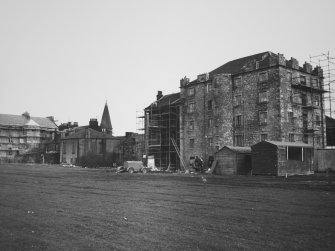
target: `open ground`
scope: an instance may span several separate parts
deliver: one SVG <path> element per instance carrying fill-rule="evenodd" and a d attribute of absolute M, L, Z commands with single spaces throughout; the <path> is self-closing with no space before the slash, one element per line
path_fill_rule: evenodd
<path fill-rule="evenodd" d="M 71 168 L 59 166 L 0 164 L 0 250 L 270 250 L 296 249 L 303 250 L 332 250 L 335 246 L 335 177 L 323 175 L 281 178 L 276 177 L 215 176 L 196 174 L 117 174 L 106 169 L 93 169 Z"/>

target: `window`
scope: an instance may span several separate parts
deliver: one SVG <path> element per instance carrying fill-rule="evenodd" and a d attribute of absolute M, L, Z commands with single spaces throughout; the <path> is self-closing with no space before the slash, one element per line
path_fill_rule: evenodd
<path fill-rule="evenodd" d="M 303 135 L 303 137 L 302 141 L 307 144 L 308 144 L 308 135 Z"/>
<path fill-rule="evenodd" d="M 300 84 L 305 85 L 306 85 L 306 77 L 302 75 L 300 75 Z"/>
<path fill-rule="evenodd" d="M 212 90 L 212 83 L 208 83 L 207 86 L 207 93 L 211 92 Z"/>
<path fill-rule="evenodd" d="M 208 146 L 212 147 L 210 146 L 214 146 L 213 139 L 213 137 L 209 137 L 207 138 Z"/>
<path fill-rule="evenodd" d="M 235 116 L 235 126 L 241 126 L 242 124 L 242 115 L 239 115 Z"/>
<path fill-rule="evenodd" d="M 286 78 L 291 84 L 292 80 L 292 72 L 287 72 Z"/>
<path fill-rule="evenodd" d="M 259 69 L 259 61 L 256 61 L 255 64 L 255 68 L 258 69 Z"/>
<path fill-rule="evenodd" d="M 208 120 L 208 128 L 213 128 L 213 119 L 211 118 L 209 119 Z"/>
<path fill-rule="evenodd" d="M 315 136 L 315 141 L 316 145 L 321 145 L 321 137 L 318 135 Z"/>
<path fill-rule="evenodd" d="M 190 139 L 189 144 L 190 148 L 194 148 L 194 147 L 195 140 L 194 139 Z"/>
<path fill-rule="evenodd" d="M 315 95 L 313 99 L 313 106 L 319 106 L 320 104 L 320 100 L 318 95 Z"/>
<path fill-rule="evenodd" d="M 288 117 L 289 123 L 294 124 L 295 123 L 295 119 L 294 112 L 288 112 Z"/>
<path fill-rule="evenodd" d="M 12 155 L 12 148 L 9 148 L 8 151 L 8 155 Z"/>
<path fill-rule="evenodd" d="M 302 161 L 302 148 L 300 147 L 287 147 L 287 160 L 295 160 Z"/>
<path fill-rule="evenodd" d="M 195 90 L 192 86 L 191 88 L 188 88 L 188 96 L 194 96 L 195 94 Z"/>
<path fill-rule="evenodd" d="M 260 112 L 259 115 L 259 120 L 260 124 L 267 124 L 267 112 Z"/>
<path fill-rule="evenodd" d="M 260 92 L 259 95 L 259 103 L 269 102 L 268 101 L 268 92 L 266 91 L 264 92 Z"/>
<path fill-rule="evenodd" d="M 99 150 L 98 148 L 98 153 L 103 154 L 103 144 L 102 140 L 99 140 L 99 146 L 98 144 Z M 133 142 L 135 143 L 135 139 L 133 139 L 134 141 Z"/>
<path fill-rule="evenodd" d="M 75 142 L 73 140 L 72 145 L 72 154 L 75 154 Z"/>
<path fill-rule="evenodd" d="M 238 77 L 234 79 L 234 88 L 237 88 L 241 86 L 242 82 L 241 77 Z"/>
<path fill-rule="evenodd" d="M 312 87 L 317 88 L 319 88 L 319 83 L 318 79 L 312 79 Z"/>
<path fill-rule="evenodd" d="M 208 110 L 212 110 L 212 102 L 213 104 L 212 100 L 208 100 L 210 101 L 207 101 L 207 106 Z"/>
<path fill-rule="evenodd" d="M 240 106 L 242 103 L 242 95 L 238 95 L 234 96 L 234 106 Z"/>
<path fill-rule="evenodd" d="M 67 143 L 63 142 L 63 154 L 66 154 L 66 144 Z"/>
<path fill-rule="evenodd" d="M 262 141 L 266 141 L 268 139 L 268 135 L 266 134 L 261 134 L 260 137 L 261 142 Z"/>
<path fill-rule="evenodd" d="M 259 82 L 263 82 L 268 80 L 268 76 L 267 72 L 263 72 L 259 74 Z"/>
<path fill-rule="evenodd" d="M 190 130 L 194 130 L 194 120 L 190 120 L 192 121 L 189 121 L 189 128 Z"/>
<path fill-rule="evenodd" d="M 190 103 L 188 106 L 188 113 L 193 113 L 195 108 L 195 104 L 194 103 Z"/>
<path fill-rule="evenodd" d="M 25 143 L 25 139 L 24 138 L 20 138 L 19 141 L 19 143 L 22 143 L 20 144 Z"/>
<path fill-rule="evenodd" d="M 301 104 L 302 103 L 301 96 L 299 93 L 294 93 L 293 96 L 293 103 L 297 104 Z"/>
<path fill-rule="evenodd" d="M 9 143 L 12 143 L 13 141 L 12 137 L 9 137 L 8 140 Z"/>
<path fill-rule="evenodd" d="M 236 146 L 243 146 L 243 135 L 236 135 L 235 138 L 235 142 Z"/>
<path fill-rule="evenodd" d="M 289 142 L 295 142 L 295 135 L 291 133 L 289 135 Z"/>
<path fill-rule="evenodd" d="M 316 126 L 321 126 L 321 120 L 319 115 L 316 115 L 315 118 L 315 122 Z"/>

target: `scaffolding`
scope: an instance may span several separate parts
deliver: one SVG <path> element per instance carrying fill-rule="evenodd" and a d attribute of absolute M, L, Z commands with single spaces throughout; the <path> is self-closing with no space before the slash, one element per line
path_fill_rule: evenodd
<path fill-rule="evenodd" d="M 333 118 L 334 108 L 335 108 L 334 103 L 335 99 L 333 93 L 334 93 L 335 75 L 335 57 L 331 55 L 329 51 L 326 53 L 320 53 L 319 55 L 311 56 L 310 57 L 310 61 L 311 65 L 312 63 L 322 68 L 323 70 L 323 89 L 327 92 L 323 100 L 325 104 L 325 115 L 330 116 L 328 117 Z"/>
<path fill-rule="evenodd" d="M 179 104 L 176 102 L 179 98 L 179 93 L 168 95 L 163 97 L 164 102 L 157 101 L 145 109 L 145 132 L 146 150 L 147 156 L 154 156 L 156 166 L 165 169 L 176 169 L 180 168 L 181 164 L 178 150 L 180 146 L 179 113 Z"/>

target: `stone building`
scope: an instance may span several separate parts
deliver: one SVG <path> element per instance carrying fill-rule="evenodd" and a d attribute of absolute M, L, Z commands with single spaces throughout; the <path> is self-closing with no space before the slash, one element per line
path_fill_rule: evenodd
<path fill-rule="evenodd" d="M 231 61 L 208 73 L 199 75 L 196 80 L 190 82 L 186 77 L 180 81 L 180 95 L 182 102 L 181 108 L 180 133 L 181 142 L 180 147 L 183 158 L 187 161 L 196 156 L 202 157 L 206 161 L 212 161 L 215 152 L 224 145 L 241 146 L 250 146 L 264 140 L 298 142 L 308 143 L 316 147 L 325 147 L 325 121 L 323 97 L 323 73 L 320 67 L 313 68 L 308 62 L 301 67 L 296 59 L 286 60 L 282 54 L 275 54 L 271 52 L 265 52 Z"/>
<path fill-rule="evenodd" d="M 180 105 L 180 93 L 176 93 L 165 95 L 159 90 L 155 100 L 150 106 L 146 107 L 144 111 L 145 127 L 145 150 L 146 156 L 155 159 L 155 166 L 165 169 L 169 167 L 172 168 L 180 168 L 180 161 L 177 152 L 180 146 L 180 127 L 179 123 L 180 119 L 180 113 L 179 109 Z"/>
<path fill-rule="evenodd" d="M 54 121 L 53 117 L 49 117 L 45 118 L 41 117 L 31 117 L 27 111 L 21 115 L 0 114 L 0 162 L 44 162 L 44 158 L 46 153 L 51 151 L 56 152 L 58 151 L 57 145 L 54 144 L 57 131 L 57 126 Z M 52 149 L 47 147 L 51 145 L 55 147 Z"/>

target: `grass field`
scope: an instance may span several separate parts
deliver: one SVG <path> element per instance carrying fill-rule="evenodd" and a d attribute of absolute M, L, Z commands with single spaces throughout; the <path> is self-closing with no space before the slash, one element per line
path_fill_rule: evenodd
<path fill-rule="evenodd" d="M 105 169 L 87 169 L 37 165 L 10 165 L 0 165 L 0 250 L 285 250 L 335 250 L 335 179 L 330 183 L 326 176 L 292 177 L 285 178 L 271 177 L 217 176 L 194 174 L 118 174 Z"/>

